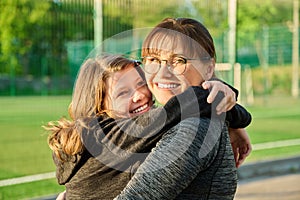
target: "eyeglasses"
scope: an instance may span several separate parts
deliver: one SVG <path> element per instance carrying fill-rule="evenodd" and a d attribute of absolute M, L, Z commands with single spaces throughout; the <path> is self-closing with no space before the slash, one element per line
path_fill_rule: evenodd
<path fill-rule="evenodd" d="M 164 62 L 165 62 L 168 70 L 175 75 L 180 75 L 184 74 L 188 60 L 209 60 L 210 58 L 211 57 L 207 57 L 199 59 L 193 59 L 187 58 L 180 56 L 176 56 L 172 57 L 168 60 L 160 60 L 159 58 L 152 56 L 147 56 L 142 58 L 143 63 L 145 72 L 150 74 L 154 74 L 158 72 L 161 67 L 161 63 Z"/>

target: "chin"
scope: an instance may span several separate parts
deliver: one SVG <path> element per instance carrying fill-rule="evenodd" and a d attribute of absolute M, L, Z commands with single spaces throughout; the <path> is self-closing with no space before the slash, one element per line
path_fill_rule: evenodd
<path fill-rule="evenodd" d="M 158 92 L 154 93 L 154 95 L 156 99 L 156 101 L 160 104 L 165 105 L 172 97 L 176 95 L 177 94 L 173 94 L 173 92 L 160 91 L 156 91 Z"/>
<path fill-rule="evenodd" d="M 167 96 L 162 96 L 162 98 L 156 98 L 157 102 L 160 104 L 164 105 L 170 100 L 172 96 L 166 95 Z"/>

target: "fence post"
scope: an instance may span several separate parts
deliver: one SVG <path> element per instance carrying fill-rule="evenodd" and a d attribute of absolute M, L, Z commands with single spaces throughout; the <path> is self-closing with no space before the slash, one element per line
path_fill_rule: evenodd
<path fill-rule="evenodd" d="M 16 68 L 16 58 L 14 56 L 10 56 L 10 96 L 15 96 L 16 94 L 16 76 L 15 78 L 16 72 L 15 74 Z"/>
<path fill-rule="evenodd" d="M 263 37 L 262 46 L 262 63 L 264 78 L 264 102 L 266 105 L 267 98 L 269 91 L 269 79 L 268 75 L 269 61 L 269 27 L 265 26 L 263 28 L 263 32 L 262 39 Z"/>
<path fill-rule="evenodd" d="M 102 4 L 102 0 L 94 0 L 94 47 L 96 47 L 102 42 L 103 38 L 103 21 Z M 98 49 L 101 50 L 103 49 Z"/>
<path fill-rule="evenodd" d="M 229 62 L 231 64 L 230 83 L 233 84 L 234 82 L 234 65 L 236 61 L 236 18 L 237 4 L 237 0 L 228 0 L 228 21 L 229 27 L 228 44 Z"/>
<path fill-rule="evenodd" d="M 299 94 L 299 71 L 298 67 L 299 63 L 299 23 L 299 4 L 298 0 L 294 0 L 294 4 L 293 9 L 294 7 L 293 15 L 293 19 L 294 23 L 293 28 L 293 44 L 292 63 L 293 68 L 292 71 L 292 96 L 295 98 L 297 98 Z"/>

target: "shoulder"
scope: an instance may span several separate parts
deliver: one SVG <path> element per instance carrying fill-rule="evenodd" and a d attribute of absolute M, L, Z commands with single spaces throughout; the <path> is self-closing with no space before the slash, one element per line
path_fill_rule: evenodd
<path fill-rule="evenodd" d="M 192 117 L 180 121 L 177 125 L 170 129 L 171 132 L 176 132 L 181 131 L 191 133 L 198 133 L 200 132 L 207 133 L 210 129 L 215 133 L 216 131 L 220 132 L 223 126 L 223 124 L 220 120 L 212 119 L 205 117 L 200 117 L 202 118 L 196 117 Z"/>
<path fill-rule="evenodd" d="M 184 127 L 188 127 L 200 125 L 202 126 L 209 125 L 209 124 L 211 120 L 208 118 L 204 117 L 198 118 L 200 117 L 189 117 L 191 118 L 182 119 L 184 120 L 180 121 L 179 125 Z"/>
<path fill-rule="evenodd" d="M 207 143 L 207 140 L 209 140 L 213 137 L 214 140 L 218 140 L 222 129 L 215 125 L 215 121 L 208 118 L 201 118 L 191 117 L 181 121 L 176 125 L 170 129 L 164 134 L 162 138 L 157 144 L 157 146 L 163 146 L 176 149 L 181 148 L 186 150 L 190 147 L 195 148 L 199 148 L 203 143 Z"/>
<path fill-rule="evenodd" d="M 53 159 L 56 166 L 56 176 L 59 183 L 59 184 L 63 184 L 67 183 L 77 170 L 80 169 L 81 165 L 86 162 L 86 161 L 90 156 L 90 154 L 86 151 L 83 152 L 75 155 L 69 156 L 65 155 L 62 160 L 53 155 Z"/>
<path fill-rule="evenodd" d="M 180 149 L 181 153 L 185 152 L 189 152 L 192 154 L 197 154 L 201 158 L 208 156 L 214 157 L 218 149 L 222 134 L 226 133 L 225 132 L 224 127 L 224 123 L 219 120 L 207 118 L 188 118 L 183 120 L 178 124 L 169 130 L 158 143 L 157 146 L 164 146 L 168 148 L 172 148 L 177 151 Z"/>

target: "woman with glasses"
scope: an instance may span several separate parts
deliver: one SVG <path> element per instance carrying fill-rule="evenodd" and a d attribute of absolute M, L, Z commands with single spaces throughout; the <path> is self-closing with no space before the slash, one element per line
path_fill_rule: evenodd
<path fill-rule="evenodd" d="M 116 199 L 190 199 L 233 199 L 236 191 L 237 181 L 237 174 L 232 147 L 236 155 L 240 156 L 237 160 L 237 167 L 249 155 L 251 148 L 249 138 L 244 129 L 231 129 L 235 132 L 231 134 L 233 146 L 231 146 L 227 127 L 222 125 L 222 119 L 212 115 L 209 119 L 205 117 L 187 119 L 183 121 L 164 135 L 155 148 L 140 167 L 126 187 Z M 168 18 L 157 25 L 147 36 L 143 44 L 142 50 L 143 66 L 146 73 L 146 79 L 149 88 L 159 103 L 164 104 L 172 97 L 185 91 L 191 86 L 198 86 L 215 77 L 214 69 L 216 60 L 216 55 L 213 40 L 208 30 L 199 22 L 193 19 L 181 18 L 176 19 Z M 251 123 L 246 119 L 243 127 L 236 126 L 229 124 L 230 128 L 242 128 Z"/>

